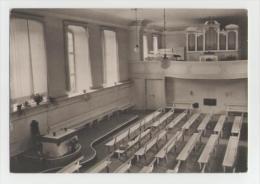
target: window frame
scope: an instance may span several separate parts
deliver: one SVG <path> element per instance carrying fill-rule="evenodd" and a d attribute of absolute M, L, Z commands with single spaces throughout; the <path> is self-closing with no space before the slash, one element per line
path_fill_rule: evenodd
<path fill-rule="evenodd" d="M 107 26 L 100 26 L 101 46 L 102 44 L 102 61 L 103 81 L 103 87 L 109 87 L 107 81 L 107 77 L 106 66 L 107 66 L 105 58 L 105 44 L 104 31 L 113 31 L 115 33 L 116 41 L 116 45 L 117 59 L 116 63 L 117 67 L 116 68 L 118 79 L 119 80 L 115 83 L 119 83 L 120 82 L 119 65 L 119 50 L 118 46 L 119 46 L 118 34 L 118 30 L 116 28 Z"/>
<path fill-rule="evenodd" d="M 69 31 L 68 25 L 69 26 L 78 26 L 82 27 L 88 31 L 88 25 L 90 25 L 86 22 L 74 20 L 65 19 L 67 20 L 63 20 L 63 32 L 64 44 L 64 48 L 65 64 L 65 71 L 66 75 L 65 76 L 66 90 L 69 94 L 71 92 L 70 85 L 70 74 L 69 65 L 68 48 L 68 44 L 67 31 Z M 89 59 L 90 59 L 89 63 L 91 79 L 93 80 L 92 77 L 91 57 L 91 53 L 89 48 Z M 76 66 L 75 59 L 75 53 L 74 56 L 74 66 Z M 75 86 L 76 90 L 77 88 L 77 84 Z M 77 75 L 75 71 L 75 78 L 76 76 Z M 74 46 L 74 52 L 75 50 L 75 44 Z M 91 85 L 90 87 L 89 91 L 91 89 Z M 78 92 L 73 92 L 74 94 Z M 89 46 L 90 48 L 90 45 L 88 42 Z M 89 42 L 89 40 L 87 41 Z"/>
<path fill-rule="evenodd" d="M 49 82 L 48 67 L 49 67 L 48 60 L 47 46 L 46 29 L 46 24 L 43 16 L 31 14 L 20 12 L 10 12 L 10 16 L 9 20 L 10 24 L 9 27 L 9 35 L 10 33 L 11 31 L 11 23 L 12 19 L 23 19 L 27 20 L 27 25 L 29 20 L 38 22 L 42 24 L 43 32 L 44 52 L 46 60 L 46 85 L 47 89 L 46 90 L 46 94 L 43 94 L 43 102 L 47 103 L 47 99 L 49 95 L 49 85 L 48 87 Z M 12 106 L 20 104 L 22 104 L 18 101 L 28 101 L 32 108 L 33 106 L 33 99 L 30 97 L 26 97 L 18 99 L 12 99 L 11 96 L 11 86 L 9 85 L 9 93 L 10 105 Z M 32 71 L 32 61 L 30 58 L 30 67 L 31 73 Z M 9 78 L 11 75 L 10 66 L 9 69 Z M 10 35 L 9 36 L 9 47 L 10 45 Z M 33 83 L 33 79 L 31 79 L 31 83 Z M 9 49 L 9 56 L 11 54 Z M 10 58 L 9 60 L 9 67 L 10 65 Z M 33 92 L 34 90 L 35 89 L 31 89 L 32 91 Z M 9 83 L 10 83 L 10 77 L 9 79 Z M 30 49 L 30 53 L 31 55 L 31 51 Z M 32 95 L 30 96 L 34 95 L 33 93 Z M 29 56 L 30 57 L 31 59 L 31 56 Z"/>

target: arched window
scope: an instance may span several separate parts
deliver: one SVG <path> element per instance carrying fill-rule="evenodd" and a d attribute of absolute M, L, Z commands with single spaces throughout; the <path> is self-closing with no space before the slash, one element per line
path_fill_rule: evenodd
<path fill-rule="evenodd" d="M 188 50 L 191 51 L 195 51 L 195 34 L 188 34 Z"/>
<path fill-rule="evenodd" d="M 203 35 L 201 34 L 197 36 L 197 51 L 202 51 L 203 49 Z"/>
<path fill-rule="evenodd" d="M 236 48 L 236 32 L 234 31 L 229 31 L 228 34 L 228 50 L 235 50 Z"/>
<path fill-rule="evenodd" d="M 205 49 L 208 50 L 217 50 L 217 32 L 214 27 L 209 27 L 209 28 L 205 33 Z"/>
<path fill-rule="evenodd" d="M 226 35 L 222 33 L 220 33 L 219 36 L 219 49 L 222 50 L 226 50 Z"/>

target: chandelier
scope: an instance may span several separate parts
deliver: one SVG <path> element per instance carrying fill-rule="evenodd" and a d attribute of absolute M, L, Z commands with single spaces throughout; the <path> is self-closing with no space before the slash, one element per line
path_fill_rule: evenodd
<path fill-rule="evenodd" d="M 170 65 L 170 63 L 167 56 L 166 43 L 166 11 L 164 7 L 163 14 L 163 21 L 164 19 L 163 24 L 163 31 L 164 47 L 164 52 L 161 62 L 161 67 L 165 69 L 169 67 Z"/>
<path fill-rule="evenodd" d="M 139 44 L 138 33 L 138 25 L 137 12 L 137 8 L 134 9 L 135 13 L 135 18 L 136 28 L 135 32 L 136 36 L 135 35 L 136 39 L 136 44 L 134 50 L 134 52 L 138 52 L 139 50 L 139 46 L 138 42 Z"/>

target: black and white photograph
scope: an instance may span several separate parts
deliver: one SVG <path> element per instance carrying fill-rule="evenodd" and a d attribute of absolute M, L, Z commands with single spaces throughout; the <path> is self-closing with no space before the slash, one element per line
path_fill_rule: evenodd
<path fill-rule="evenodd" d="M 7 9 L 8 27 L 4 30 L 9 30 L 5 37 L 5 61 L 7 68 L 4 73 L 8 76 L 5 88 L 8 94 L 4 97 L 8 104 L 1 104 L 1 117 L 4 106 L 5 121 L 1 122 L 1 132 L 5 132 L 6 136 L 1 136 L 2 152 L 7 167 L 0 167 L 13 178 L 23 175 L 35 177 L 40 173 L 41 179 L 50 174 L 61 178 L 66 175 L 82 177 L 83 182 L 94 173 L 96 178 L 124 174 L 125 180 L 133 175 L 156 176 L 171 176 L 172 180 L 180 175 L 203 177 L 208 174 L 215 177 L 215 183 L 219 176 L 245 177 L 249 175 L 253 177 L 259 166 L 252 168 L 252 163 L 256 165 L 259 160 L 251 156 L 259 153 L 259 137 L 254 133 L 259 130 L 259 115 L 260 98 L 252 95 L 252 91 L 257 92 L 260 85 L 255 85 L 256 69 L 253 64 L 257 58 L 250 51 L 255 46 L 249 40 L 254 40 L 252 14 L 249 6 L 198 7 L 194 6 L 173 7 L 169 6 L 152 7 L 148 6 L 113 7 L 78 7 L 20 6 Z M 259 35 L 255 38 L 259 41 Z"/>
<path fill-rule="evenodd" d="M 13 9 L 10 13 L 10 158 L 11 172 L 41 172 L 134 173 L 162 173 L 247 172 L 247 62 L 247 9 L 142 9 L 134 8 L 132 9 Z"/>

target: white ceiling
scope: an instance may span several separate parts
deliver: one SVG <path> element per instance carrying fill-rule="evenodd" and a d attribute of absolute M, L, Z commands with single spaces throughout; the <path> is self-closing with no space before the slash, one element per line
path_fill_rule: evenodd
<path fill-rule="evenodd" d="M 247 13 L 246 10 L 236 9 L 166 9 L 166 13 L 167 27 L 175 28 L 189 26 L 193 24 L 201 23 L 210 17 L 217 18 L 225 18 L 246 16 Z M 50 9 L 46 10 L 40 10 L 43 11 L 47 11 L 50 13 L 61 14 L 70 16 L 79 17 L 82 19 L 91 19 L 99 21 L 118 25 L 122 26 L 126 26 L 135 20 L 135 13 L 133 9 Z M 148 22 L 148 26 L 159 27 L 163 27 L 163 9 L 138 9 L 138 20 L 145 20 Z"/>

